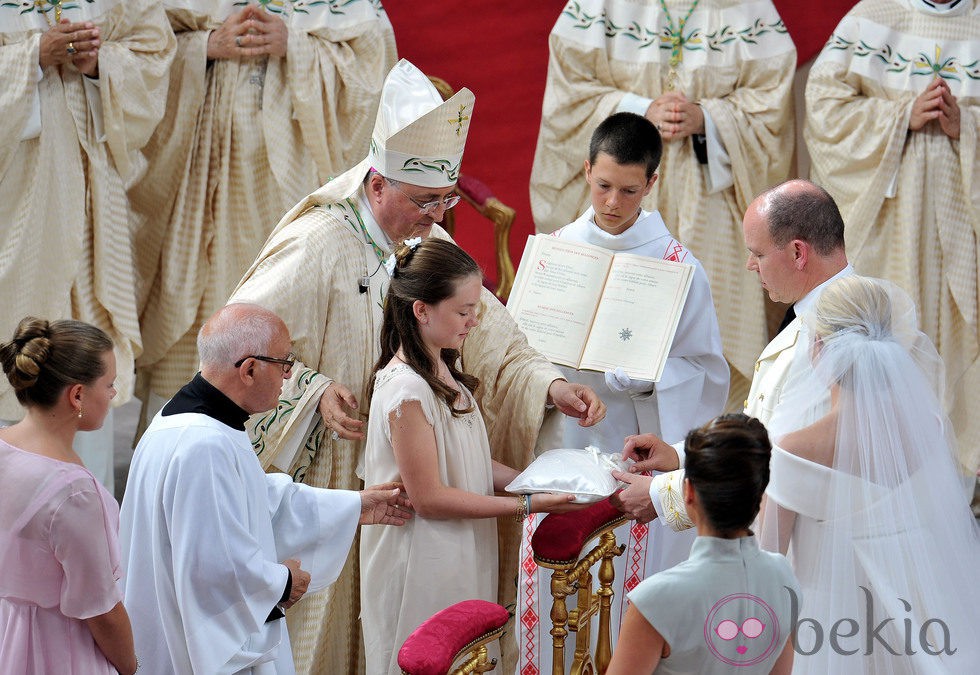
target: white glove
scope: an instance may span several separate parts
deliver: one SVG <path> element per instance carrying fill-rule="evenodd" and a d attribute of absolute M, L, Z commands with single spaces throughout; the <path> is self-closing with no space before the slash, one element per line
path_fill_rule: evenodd
<path fill-rule="evenodd" d="M 614 370 L 605 372 L 604 377 L 606 385 L 610 390 L 619 392 L 640 393 L 647 393 L 653 390 L 655 383 L 651 381 L 630 378 L 620 366 Z"/>

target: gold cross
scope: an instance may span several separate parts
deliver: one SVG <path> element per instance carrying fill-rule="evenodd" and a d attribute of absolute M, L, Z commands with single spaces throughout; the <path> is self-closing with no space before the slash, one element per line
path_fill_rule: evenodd
<path fill-rule="evenodd" d="M 464 122 L 471 118 L 468 116 L 464 116 L 463 113 L 465 109 L 465 105 L 461 104 L 459 110 L 458 114 L 456 119 L 452 119 L 446 120 L 451 124 L 457 124 L 456 134 L 457 136 L 461 135 L 461 129 Z"/>

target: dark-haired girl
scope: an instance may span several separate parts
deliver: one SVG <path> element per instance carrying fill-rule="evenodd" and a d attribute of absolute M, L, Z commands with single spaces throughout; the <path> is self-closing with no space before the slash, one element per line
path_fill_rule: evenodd
<path fill-rule="evenodd" d="M 130 621 L 122 602 L 120 556 L 118 542 L 119 508 L 113 497 L 85 467 L 71 445 L 77 432 L 100 429 L 115 393 L 116 366 L 111 341 L 105 333 L 90 324 L 70 320 L 50 322 L 29 317 L 21 321 L 12 340 L 0 346 L 0 363 L 26 413 L 24 419 L 0 432 L 0 673 L 50 673 L 85 675 L 134 672 L 137 667 Z"/>
<path fill-rule="evenodd" d="M 689 560 L 646 579 L 629 594 L 630 604 L 607 675 L 634 675 L 638 673 L 773 673 L 788 674 L 792 669 L 791 608 L 793 594 L 799 599 L 799 586 L 788 562 L 782 555 L 761 551 L 749 527 L 756 516 L 768 481 L 771 447 L 765 427 L 757 420 L 738 413 L 719 417 L 687 435 L 683 500 L 698 533 Z"/>
<path fill-rule="evenodd" d="M 492 460 L 485 425 L 473 395 L 480 382 L 460 369 L 459 352 L 468 333 L 476 325 L 482 282 L 480 269 L 470 256 L 450 242 L 433 238 L 423 241 L 413 240 L 400 247 L 391 261 L 392 279 L 385 302 L 380 358 L 375 366 L 364 463 L 364 480 L 402 481 L 417 517 L 397 534 L 392 527 L 364 529 L 361 541 L 361 614 L 368 673 L 400 673 L 396 652 L 407 636 L 430 615 L 461 600 L 473 598 L 497 601 L 497 516 L 511 516 L 521 520 L 530 512 L 553 512 L 577 508 L 568 495 L 496 496 L 519 472 Z"/>

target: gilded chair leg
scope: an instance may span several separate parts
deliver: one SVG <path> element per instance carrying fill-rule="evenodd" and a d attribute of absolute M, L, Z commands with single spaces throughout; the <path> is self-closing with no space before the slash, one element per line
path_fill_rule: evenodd
<path fill-rule="evenodd" d="M 579 589 L 576 608 L 573 612 L 575 621 L 573 627 L 576 633 L 576 648 L 570 675 L 592 675 L 594 671 L 591 649 L 591 620 L 594 610 L 593 604 L 595 601 L 592 589 L 592 574 L 586 569 L 579 580 Z"/>
<path fill-rule="evenodd" d="M 608 667 L 611 657 L 611 604 L 614 593 L 612 586 L 615 576 L 613 558 L 622 554 L 625 549 L 625 545 L 616 546 L 615 534 L 611 530 L 601 536 L 602 547 L 604 552 L 600 563 L 598 575 L 599 583 L 598 595 L 600 604 L 599 613 L 599 623 L 595 659 L 596 669 L 600 675 L 604 674 Z"/>
<path fill-rule="evenodd" d="M 568 633 L 567 627 L 568 615 L 566 597 L 576 589 L 567 583 L 567 573 L 562 570 L 556 570 L 552 573 L 551 582 L 551 591 L 553 602 L 550 616 L 552 623 L 551 633 L 553 640 L 553 652 L 552 675 L 564 675 L 564 658 L 565 640 Z"/>

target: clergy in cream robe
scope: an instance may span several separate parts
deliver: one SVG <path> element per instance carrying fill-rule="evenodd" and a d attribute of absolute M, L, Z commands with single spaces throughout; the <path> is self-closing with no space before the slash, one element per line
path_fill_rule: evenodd
<path fill-rule="evenodd" d="M 282 215 L 309 193 L 361 159 L 367 150 L 383 78 L 396 60 L 392 28 L 379 0 L 320 3 L 297 1 L 251 3 L 287 26 L 286 57 L 208 59 L 208 36 L 247 4 L 231 0 L 164 0 L 164 5 L 179 44 L 163 119 L 145 152 L 150 163 L 147 176 L 131 194 L 140 219 L 137 247 L 143 353 L 138 361 L 140 394 L 150 416 L 197 370 L 196 332 L 204 320 L 223 305 Z"/>
<path fill-rule="evenodd" d="M 635 223 L 620 235 L 609 234 L 595 224 L 591 206 L 580 218 L 554 233 L 556 237 L 595 245 L 611 251 L 692 264 L 696 269 L 660 382 L 635 382 L 629 391 L 617 391 L 608 387 L 603 373 L 560 367 L 566 379 L 591 386 L 608 405 L 605 419 L 592 428 L 581 428 L 570 418 L 563 421 L 563 447 L 585 447 L 593 444 L 608 453 L 621 450 L 626 435 L 652 432 L 670 442 L 682 441 L 690 429 L 700 426 L 722 412 L 728 395 L 729 371 L 724 358 L 708 280 L 698 260 L 671 236 L 658 212 L 641 211 Z M 626 593 L 646 577 L 687 559 L 696 532 L 679 532 L 631 521 L 616 530 L 617 542 L 627 544 L 624 554 L 614 559 L 615 573 L 611 628 L 613 645 L 619 633 L 619 626 L 627 608 Z M 535 566 L 530 541 L 542 514 L 527 519 L 522 532 L 518 587 L 518 670 L 532 666 L 542 673 L 551 673 L 552 643 L 548 618 L 551 604 L 550 570 Z M 569 663 L 573 651 L 568 649 Z"/>
<path fill-rule="evenodd" d="M 39 43 L 55 19 L 55 5 L 43 2 L 3 3 L 0 7 L 0 120 L 0 230 L 4 234 L 0 261 L 0 335 L 11 336 L 19 319 L 28 315 L 79 319 L 98 326 L 112 338 L 118 369 L 116 406 L 125 403 L 133 393 L 133 363 L 141 348 L 138 320 L 127 186 L 139 178 L 146 165 L 140 153 L 160 119 L 169 66 L 173 57 L 174 39 L 159 4 L 150 0 L 94 0 L 61 4 L 61 18 L 74 22 L 90 21 L 99 28 L 98 77 L 86 77 L 71 64 L 39 68 Z M 93 454 L 78 448 L 87 464 L 110 489 L 112 484 L 112 427 Z M 0 419 L 17 420 L 24 414 L 6 380 L 0 387 Z"/>
<path fill-rule="evenodd" d="M 702 263 L 710 282 L 725 352 L 732 369 L 731 392 L 741 400 L 751 378 L 754 361 L 767 340 L 763 295 L 756 280 L 745 269 L 740 223 L 747 206 L 758 193 L 788 177 L 794 138 L 791 86 L 795 70 L 796 50 L 771 1 L 665 0 L 668 16 L 659 0 L 577 0 L 567 4 L 550 34 L 550 58 L 541 125 L 531 179 L 531 203 L 537 231 L 550 232 L 572 221 L 590 203 L 580 155 L 596 126 L 613 112 L 627 111 L 644 115 L 652 102 L 673 87 L 701 107 L 705 119 L 704 164 L 695 153 L 694 137 L 665 141 L 659 179 L 643 204 L 658 210 L 676 238 L 685 243 Z M 676 41 L 678 63 L 669 65 Z"/>
<path fill-rule="evenodd" d="M 361 186 L 371 164 L 367 159 L 310 195 L 284 216 L 230 300 L 254 302 L 275 311 L 287 325 L 299 360 L 285 384 L 278 409 L 253 418 L 249 428 L 262 466 L 278 468 L 313 486 L 354 489 L 360 484 L 354 471 L 363 454 L 364 442 L 332 438 L 316 408 L 324 391 L 333 380 L 350 388 L 360 403 L 365 402 L 368 379 L 380 352 L 381 304 L 390 277 L 381 261 L 389 254 L 391 243 L 375 219 Z M 486 423 L 493 459 L 518 468 L 529 464 L 545 414 L 549 385 L 562 374 L 530 346 L 504 306 L 485 289 L 479 310 L 480 325 L 471 331 L 462 348 L 463 369 L 482 381 L 475 395 Z M 339 580 L 328 591 L 306 598 L 288 613 L 298 655 L 316 652 L 316 666 L 324 673 L 355 673 L 360 656 L 357 559 L 353 556 Z M 513 579 L 518 543 L 517 528 L 501 524 L 499 554 L 501 579 Z M 501 595 L 513 602 L 514 584 L 500 583 Z M 432 226 L 432 236 L 449 237 L 438 225 Z"/>
<path fill-rule="evenodd" d="M 362 500 L 358 492 L 317 490 L 294 482 L 285 474 L 263 472 L 243 426 L 249 415 L 199 375 L 152 422 L 136 449 L 122 506 L 120 531 L 125 571 L 125 602 L 130 615 L 141 668 L 156 675 L 255 673 L 295 673 L 284 619 L 270 617 L 283 595 L 290 573 L 281 561 L 298 558 L 311 577 L 308 593 L 329 585 L 339 575 L 355 536 Z"/>
<path fill-rule="evenodd" d="M 922 329 L 934 342 L 945 363 L 948 388 L 953 398 L 950 416 L 957 434 L 961 464 L 972 474 L 980 464 L 980 345 L 978 335 L 978 238 L 980 230 L 980 157 L 977 146 L 980 124 L 980 5 L 974 0 L 938 4 L 921 0 L 869 0 L 859 3 L 838 25 L 810 73 L 806 91 L 807 114 L 804 135 L 812 161 L 812 178 L 835 197 L 845 222 L 848 252 L 861 273 L 891 280 L 909 292 L 918 307 Z M 938 76 L 946 82 L 959 107 L 959 140 L 951 139 L 933 119 L 917 132 L 909 129 L 913 101 Z"/>

